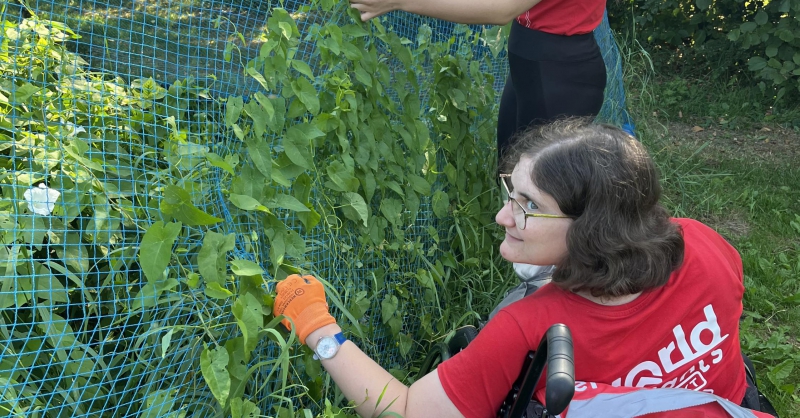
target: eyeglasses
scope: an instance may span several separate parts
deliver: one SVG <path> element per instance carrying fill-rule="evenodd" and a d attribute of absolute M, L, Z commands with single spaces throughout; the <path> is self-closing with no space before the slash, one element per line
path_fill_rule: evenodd
<path fill-rule="evenodd" d="M 511 188 L 508 183 L 511 176 L 510 174 L 500 174 L 499 178 L 504 194 L 503 199 L 507 205 L 511 201 L 512 211 L 517 228 L 524 230 L 526 226 L 526 221 L 528 217 L 551 218 L 570 218 L 569 216 L 548 214 L 534 213 L 527 212 L 523 206 L 514 198 L 511 195 Z"/>

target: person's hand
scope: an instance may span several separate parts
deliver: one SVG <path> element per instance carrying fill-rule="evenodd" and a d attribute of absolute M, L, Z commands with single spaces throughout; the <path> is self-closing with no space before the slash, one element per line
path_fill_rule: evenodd
<path fill-rule="evenodd" d="M 400 4 L 400 0 L 350 0 L 351 7 L 357 9 L 360 13 L 362 21 L 366 21 L 375 17 L 377 17 L 392 11 L 401 9 Z"/>
<path fill-rule="evenodd" d="M 275 316 L 283 315 L 288 318 L 282 321 L 287 329 L 291 329 L 290 317 L 293 321 L 300 341 L 304 345 L 308 335 L 319 328 L 336 322 L 329 312 L 323 285 L 314 276 L 308 275 L 302 276 L 293 274 L 277 284 L 276 288 L 277 294 L 272 311 Z"/>

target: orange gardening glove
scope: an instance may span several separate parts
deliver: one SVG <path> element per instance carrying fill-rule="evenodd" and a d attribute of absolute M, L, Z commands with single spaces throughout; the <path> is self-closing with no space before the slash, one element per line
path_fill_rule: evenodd
<path fill-rule="evenodd" d="M 309 275 L 301 276 L 297 274 L 292 274 L 276 285 L 277 294 L 272 311 L 275 316 L 283 315 L 288 318 L 282 321 L 288 330 L 292 328 L 288 317 L 293 320 L 300 341 L 303 345 L 307 336 L 312 332 L 326 325 L 332 324 L 337 321 L 329 314 L 323 285 L 313 276 Z"/>

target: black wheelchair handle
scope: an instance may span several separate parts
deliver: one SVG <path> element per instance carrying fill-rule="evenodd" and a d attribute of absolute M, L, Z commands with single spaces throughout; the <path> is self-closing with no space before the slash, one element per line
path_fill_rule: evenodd
<path fill-rule="evenodd" d="M 498 414 L 498 418 L 522 418 L 525 412 L 546 366 L 548 370 L 545 388 L 545 408 L 547 415 L 558 415 L 566 409 L 573 397 L 575 386 L 572 336 L 568 328 L 565 324 L 554 324 L 549 328 L 535 352 L 530 351 L 527 355 L 520 375 L 514 383 L 512 389 L 503 403 Z"/>
<path fill-rule="evenodd" d="M 547 343 L 547 371 L 545 405 L 549 414 L 558 415 L 566 409 L 574 395 L 575 383 L 575 378 L 572 337 L 569 329 L 563 324 L 556 324 L 550 327 L 546 335 Z"/>

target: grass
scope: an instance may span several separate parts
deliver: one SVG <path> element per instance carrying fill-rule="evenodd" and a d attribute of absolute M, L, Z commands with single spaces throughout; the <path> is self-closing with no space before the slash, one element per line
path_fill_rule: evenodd
<path fill-rule="evenodd" d="M 739 73 L 728 81 L 677 74 L 661 75 L 650 63 L 648 55 L 640 48 L 627 49 L 626 79 L 630 107 L 634 114 L 640 138 L 652 152 L 662 172 L 666 203 L 674 215 L 695 218 L 715 228 L 739 250 L 743 260 L 746 290 L 741 335 L 743 349 L 756 363 L 759 386 L 776 406 L 781 417 L 800 417 L 800 339 L 800 186 L 800 168 L 795 162 L 800 152 L 800 105 L 795 97 L 784 97 L 778 100 L 767 91 L 762 92 L 757 81 Z"/>

